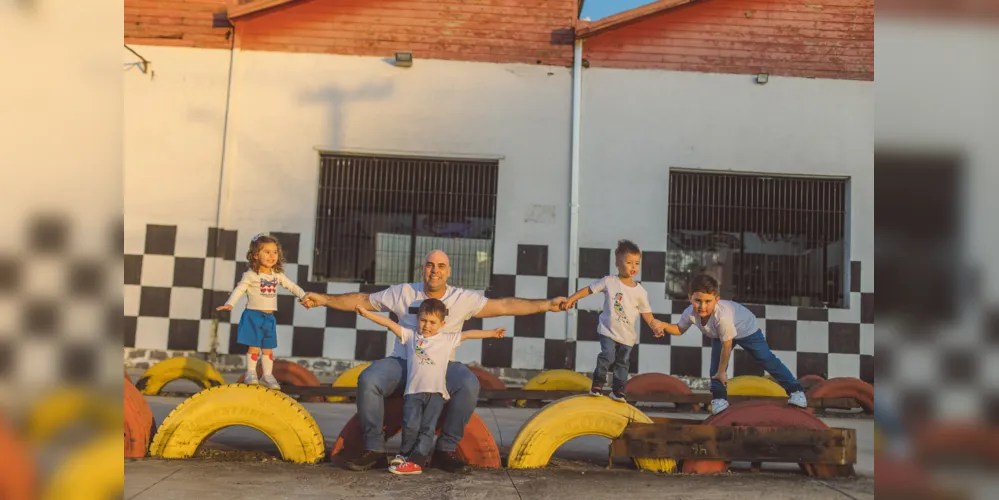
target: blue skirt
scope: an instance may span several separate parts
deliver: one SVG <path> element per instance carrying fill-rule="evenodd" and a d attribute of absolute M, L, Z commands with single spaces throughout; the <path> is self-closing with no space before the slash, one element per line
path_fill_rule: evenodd
<path fill-rule="evenodd" d="M 241 315 L 237 330 L 237 342 L 244 345 L 266 349 L 273 349 L 277 347 L 276 324 L 276 320 L 273 314 L 256 310 L 246 309 Z"/>

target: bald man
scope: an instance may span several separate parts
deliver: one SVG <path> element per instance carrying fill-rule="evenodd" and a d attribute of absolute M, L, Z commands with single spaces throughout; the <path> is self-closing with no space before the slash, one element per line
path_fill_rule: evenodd
<path fill-rule="evenodd" d="M 424 299 L 433 298 L 443 301 L 449 310 L 442 332 L 460 332 L 466 319 L 526 315 L 549 312 L 560 312 L 566 297 L 534 300 L 515 298 L 489 299 L 476 292 L 448 286 L 447 281 L 451 272 L 448 256 L 441 250 L 434 250 L 427 255 L 423 264 L 423 282 L 395 285 L 375 294 L 355 293 L 332 295 L 309 293 L 301 301 L 307 307 L 322 306 L 352 312 L 359 305 L 373 311 L 389 311 L 398 316 L 400 325 L 414 330 L 418 328 L 416 312 Z M 347 460 L 347 468 L 359 471 L 388 467 L 384 441 L 384 398 L 405 391 L 407 369 L 406 350 L 397 338 L 390 357 L 373 362 L 358 379 L 357 408 L 364 437 L 365 453 Z M 431 463 L 436 467 L 455 473 L 464 473 L 470 470 L 466 462 L 460 458 L 455 449 L 477 404 L 479 389 L 477 378 L 467 367 L 455 360 L 452 352 L 446 375 L 447 389 L 451 397 L 446 409 L 446 417 Z"/>

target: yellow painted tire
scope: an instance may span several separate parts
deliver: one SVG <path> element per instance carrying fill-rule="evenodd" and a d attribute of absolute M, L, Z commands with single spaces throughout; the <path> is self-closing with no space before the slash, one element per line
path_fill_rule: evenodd
<path fill-rule="evenodd" d="M 48 500 L 107 498 L 121 497 L 124 491 L 124 469 L 118 469 L 107 464 L 113 464 L 122 459 L 122 439 L 120 434 L 104 434 L 88 443 L 70 457 L 58 468 L 49 481 L 42 498 Z"/>
<path fill-rule="evenodd" d="M 766 377 L 746 375 L 729 378 L 727 385 L 727 391 L 728 395 L 746 396 L 768 396 L 783 397 L 788 395 L 782 387 L 770 378 Z M 707 410 L 711 410 L 710 403 Z"/>
<path fill-rule="evenodd" d="M 46 395 L 31 406 L 26 419 L 26 434 L 29 441 L 37 446 L 44 445 L 77 422 L 83 421 L 100 431 L 109 432 L 121 431 L 124 416 L 121 405 L 103 394 L 80 387 L 61 389 Z"/>
<path fill-rule="evenodd" d="M 175 380 L 184 379 L 197 383 L 202 389 L 225 384 L 226 383 L 221 374 L 210 364 L 198 358 L 186 357 L 174 357 L 159 362 L 147 369 L 135 384 L 141 393 L 145 395 L 157 395 L 166 384 Z"/>
<path fill-rule="evenodd" d="M 256 429 L 270 438 L 278 448 L 284 460 L 297 463 L 317 463 L 324 457 L 324 444 L 322 432 L 315 420 L 301 404 L 286 394 L 255 385 L 233 384 L 208 389 L 192 396 L 175 408 L 159 427 L 150 447 L 150 456 L 165 458 L 188 458 L 194 455 L 200 445 L 212 435 L 225 427 L 240 425 Z"/>
<path fill-rule="evenodd" d="M 629 404 L 616 402 L 604 397 L 595 397 L 587 395 L 574 395 L 553 402 L 536 413 L 521 427 L 510 450 L 507 467 L 516 469 L 545 467 L 556 450 L 569 440 L 585 435 L 596 435 L 612 439 L 620 436 L 629 422 L 652 423 L 650 418 Z M 639 458 L 634 460 L 639 469 L 656 472 L 676 472 L 676 461 L 669 459 L 645 459 Z"/>
<path fill-rule="evenodd" d="M 356 388 L 358 385 L 358 381 L 360 374 L 372 363 L 368 362 L 355 366 L 345 371 L 339 375 L 332 385 L 334 387 L 352 387 Z M 347 402 L 349 398 L 345 396 L 330 396 L 326 398 L 328 402 Z"/>
<path fill-rule="evenodd" d="M 592 385 L 592 380 L 585 375 L 569 370 L 560 369 L 556 370 L 551 370 L 540 373 L 528 381 L 523 387 L 524 390 L 568 390 L 589 391 Z M 519 407 L 526 407 L 526 400 L 519 400 L 514 404 Z"/>
<path fill-rule="evenodd" d="M 745 375 L 732 378 L 728 380 L 727 387 L 729 395 L 748 396 L 769 396 L 784 397 L 788 396 L 785 390 L 775 382 L 764 377 L 758 376 Z"/>

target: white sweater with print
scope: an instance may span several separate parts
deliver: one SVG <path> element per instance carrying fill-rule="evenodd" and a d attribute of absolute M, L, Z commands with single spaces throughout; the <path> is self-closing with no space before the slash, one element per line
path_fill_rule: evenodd
<path fill-rule="evenodd" d="M 248 301 L 246 308 L 254 310 L 267 311 L 277 311 L 277 288 L 279 284 L 300 299 L 304 297 L 306 292 L 280 272 L 269 274 L 260 274 L 250 270 L 245 272 L 226 304 L 232 306 L 246 293 Z"/>

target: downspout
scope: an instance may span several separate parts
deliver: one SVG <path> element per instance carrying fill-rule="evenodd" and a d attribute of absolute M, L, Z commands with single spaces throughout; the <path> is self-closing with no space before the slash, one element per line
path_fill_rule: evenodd
<path fill-rule="evenodd" d="M 234 60 L 235 56 L 236 28 L 226 20 L 229 25 L 230 41 L 226 90 L 219 164 L 219 179 L 215 219 L 216 235 L 211 263 L 211 290 L 216 290 L 216 284 L 217 274 L 216 270 L 224 225 L 223 216 L 223 202 L 228 199 L 228 181 L 230 176 L 226 176 L 227 150 L 229 143 L 230 110 L 232 98 Z M 209 331 L 209 362 L 216 363 L 218 354 L 218 336 L 219 320 L 218 315 L 213 314 Z M 213 309 L 216 304 L 212 304 Z"/>
<path fill-rule="evenodd" d="M 582 54 L 583 40 L 577 38 L 574 42 L 572 101 L 570 187 L 568 265 L 568 281 L 571 294 L 578 286 L 579 263 L 578 261 L 579 203 L 581 106 L 582 64 Z M 574 368 L 575 348 L 578 313 L 576 307 L 568 310 L 565 341 L 566 341 L 565 368 Z"/>

